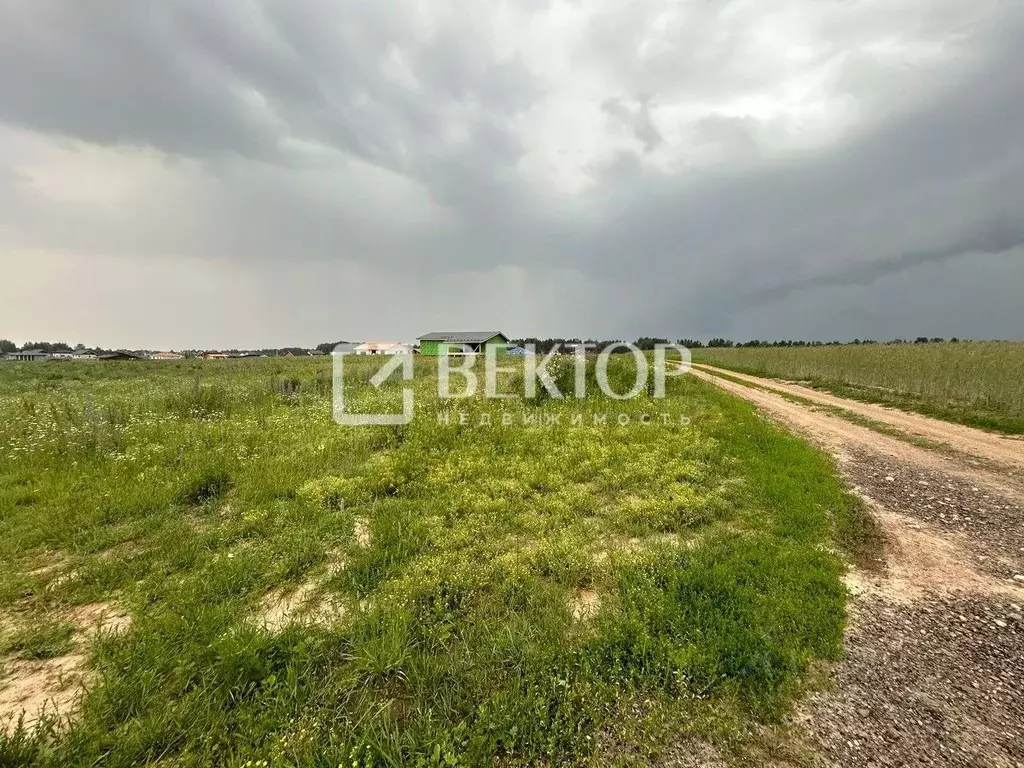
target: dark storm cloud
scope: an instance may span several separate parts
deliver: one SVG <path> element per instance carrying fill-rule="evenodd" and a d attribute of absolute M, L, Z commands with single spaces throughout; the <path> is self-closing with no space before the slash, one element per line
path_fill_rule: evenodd
<path fill-rule="evenodd" d="M 551 304 L 521 310 L 530 332 L 619 334 L 759 334 L 757 307 L 786 335 L 798 336 L 816 296 L 983 253 L 1004 254 L 1020 243 L 1024 211 L 1024 69 L 1021 65 L 1024 11 L 1019 5 L 906 0 L 863 12 L 871 4 L 820 3 L 774 11 L 752 2 L 597 4 L 558 84 L 546 77 L 558 67 L 483 18 L 499 11 L 483 4 L 281 0 L 256 2 L 0 0 L 0 123 L 60 141 L 155 152 L 162 175 L 123 211 L 45 193 L 0 152 L 0 245 L 132 258 L 185 256 L 255 269 L 285 263 L 354 262 L 398 276 L 479 273 L 484 286 L 493 270 L 517 268 L 536 281 L 559 275 Z M 563 100 L 573 106 L 589 100 L 610 138 L 582 168 L 589 180 L 567 195 L 535 168 L 559 153 L 584 152 L 587 136 L 566 136 L 554 151 L 538 139 L 575 129 L 537 117 Z M 525 0 L 509 7 L 540 28 L 558 3 Z M 804 114 L 790 103 L 806 90 L 809 116 L 829 115 L 803 142 Z M 852 338 L 867 318 L 851 306 L 835 308 Z M 940 269 L 931 290 L 953 294 L 958 289 Z M 797 41 L 781 55 L 764 41 L 789 35 Z"/>
<path fill-rule="evenodd" d="M 496 60 L 487 43 L 456 22 L 425 40 L 413 36 L 405 8 L 387 3 L 338 3 L 321 0 L 273 0 L 263 3 L 210 3 L 200 0 L 163 3 L 114 0 L 91 5 L 48 0 L 26 4 L 5 0 L 0 29 L 0 121 L 105 144 L 137 144 L 190 156 L 233 154 L 279 163 L 298 162 L 286 145 L 289 139 L 318 142 L 381 167 L 426 178 L 441 165 L 452 165 L 457 184 L 480 181 L 464 178 L 466 166 L 486 170 L 516 162 L 521 151 L 503 121 L 530 105 L 538 91 L 519 59 Z M 469 134 L 469 149 L 460 153 L 461 164 L 449 156 L 441 137 L 453 122 Z M 388 65 L 404 66 L 417 81 L 413 87 L 388 74 Z M 465 101 L 480 101 L 479 114 L 466 114 Z M 450 185 L 438 180 L 442 195 L 453 196 Z"/>
<path fill-rule="evenodd" d="M 819 287 L 868 286 L 888 275 L 905 271 L 921 266 L 933 264 L 968 255 L 982 254 L 992 256 L 999 256 L 1024 245 L 1024 222 L 999 219 L 981 226 L 980 230 L 963 239 L 936 249 L 906 253 L 894 257 L 836 270 L 829 274 L 805 280 L 788 282 L 772 288 L 754 292 L 743 297 L 745 306 L 752 307 L 781 300 L 798 291 Z"/>
<path fill-rule="evenodd" d="M 638 174 L 618 181 L 622 186 L 605 221 L 610 222 L 593 241 L 591 251 L 622 280 L 640 273 L 654 283 L 674 286 L 659 306 L 652 306 L 650 295 L 642 312 L 660 327 L 698 327 L 712 334 L 751 304 L 784 298 L 800 287 L 842 285 L 895 269 L 906 270 L 939 259 L 950 259 L 977 251 L 1000 253 L 1021 242 L 1019 222 L 1024 220 L 1024 142 L 1018 129 L 1024 119 L 1024 101 L 1013 95 L 1024 92 L 1020 55 L 1021 25 L 1018 15 L 985 39 L 984 55 L 949 78 L 949 84 L 927 102 L 904 107 L 900 113 L 880 119 L 872 131 L 846 143 L 809 152 L 788 164 L 749 162 L 730 172 L 666 177 Z M 800 311 L 793 311 L 793 326 L 800 327 Z M 758 329 L 744 326 L 737 331 L 754 335 Z M 956 284 L 938 288 L 954 294 Z"/>

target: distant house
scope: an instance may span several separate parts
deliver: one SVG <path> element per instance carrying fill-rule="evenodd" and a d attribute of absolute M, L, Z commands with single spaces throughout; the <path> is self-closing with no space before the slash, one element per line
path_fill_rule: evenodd
<path fill-rule="evenodd" d="M 226 353 L 212 352 L 203 352 L 198 355 L 199 358 L 208 360 L 211 359 L 226 359 L 229 357 Z"/>
<path fill-rule="evenodd" d="M 58 360 L 70 360 L 74 358 L 74 353 L 71 349 L 61 348 L 62 349 L 51 350 L 50 355 L 51 359 Z"/>
<path fill-rule="evenodd" d="M 510 355 L 522 355 L 526 354 L 526 350 L 522 347 L 516 346 L 510 346 L 506 348 L 506 353 Z"/>
<path fill-rule="evenodd" d="M 149 359 L 160 361 L 179 361 L 184 358 L 181 354 L 171 351 L 162 351 L 160 352 L 156 352 L 149 356 Z"/>
<path fill-rule="evenodd" d="M 389 350 L 399 345 L 398 342 L 365 342 L 355 347 L 354 353 L 358 355 L 369 355 L 390 354 Z"/>
<path fill-rule="evenodd" d="M 43 361 L 49 359 L 49 354 L 39 349 L 32 350 L 23 350 L 11 352 L 8 357 L 13 360 L 22 361 Z"/>
<path fill-rule="evenodd" d="M 74 351 L 74 360 L 96 360 L 97 358 L 95 351 L 87 349 L 83 349 Z"/>
<path fill-rule="evenodd" d="M 117 351 L 115 352 L 97 355 L 96 359 L 102 361 L 114 362 L 117 361 L 124 361 L 139 360 L 144 359 L 139 355 L 125 351 Z"/>
<path fill-rule="evenodd" d="M 418 337 L 420 354 L 426 356 L 439 356 L 445 352 L 449 354 L 475 354 L 484 353 L 487 348 L 494 348 L 498 354 L 504 353 L 508 346 L 509 340 L 505 335 L 498 331 L 478 331 L 474 332 L 434 332 Z"/>

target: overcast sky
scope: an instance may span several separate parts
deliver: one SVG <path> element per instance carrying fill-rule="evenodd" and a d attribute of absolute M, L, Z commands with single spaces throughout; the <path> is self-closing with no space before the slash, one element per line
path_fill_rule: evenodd
<path fill-rule="evenodd" d="M 343 339 L 409 339 L 432 330 L 499 329 L 512 336 L 837 338 L 915 336 L 1024 338 L 1024 4 L 1018 0 L 571 0 L 163 0 L 0 0 L 0 337 L 150 348 L 277 346 Z"/>

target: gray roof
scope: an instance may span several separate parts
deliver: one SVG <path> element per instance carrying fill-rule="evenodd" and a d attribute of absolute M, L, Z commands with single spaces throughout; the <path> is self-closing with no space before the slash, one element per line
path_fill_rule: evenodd
<path fill-rule="evenodd" d="M 432 332 L 418 337 L 418 340 L 453 342 L 466 343 L 482 343 L 496 336 L 501 336 L 507 338 L 499 331 L 475 331 L 473 332 Z"/>

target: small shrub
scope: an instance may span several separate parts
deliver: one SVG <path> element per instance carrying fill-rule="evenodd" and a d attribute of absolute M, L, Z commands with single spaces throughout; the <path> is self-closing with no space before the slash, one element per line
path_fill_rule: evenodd
<path fill-rule="evenodd" d="M 232 478 L 226 470 L 220 469 L 212 469 L 200 473 L 190 478 L 184 485 L 179 493 L 179 500 L 188 504 L 203 504 L 218 499 L 231 489 L 233 483 Z"/>
<path fill-rule="evenodd" d="M 299 498 L 319 507 L 329 510 L 340 510 L 344 508 L 346 497 L 350 498 L 357 485 L 353 479 L 329 476 L 307 482 L 296 492 Z"/>
<path fill-rule="evenodd" d="M 202 384 L 197 375 L 191 388 L 169 395 L 166 404 L 167 410 L 175 414 L 180 418 L 222 418 L 228 416 L 231 411 L 231 394 L 224 386 L 216 384 Z"/>

